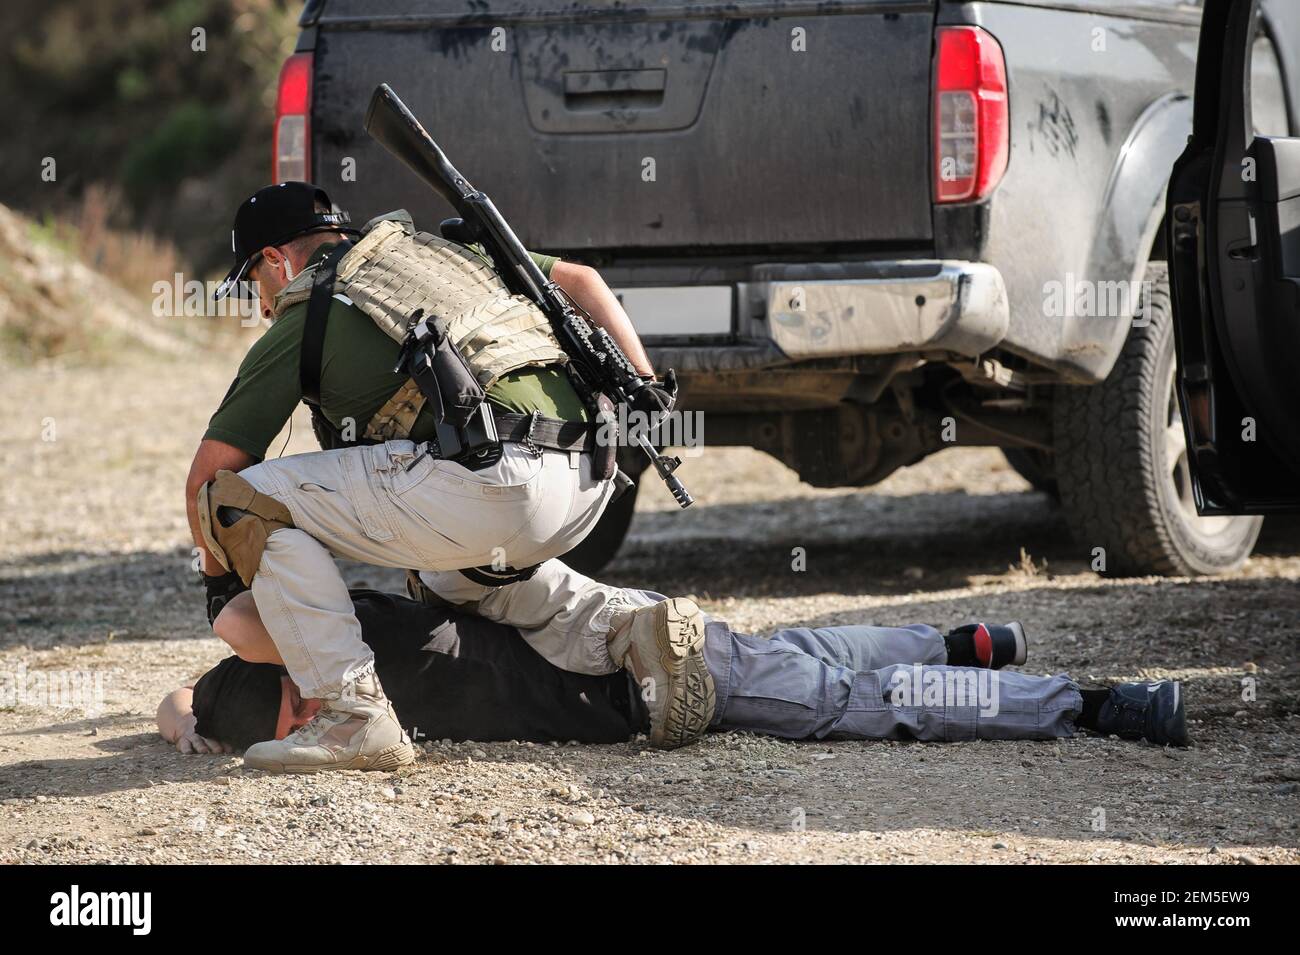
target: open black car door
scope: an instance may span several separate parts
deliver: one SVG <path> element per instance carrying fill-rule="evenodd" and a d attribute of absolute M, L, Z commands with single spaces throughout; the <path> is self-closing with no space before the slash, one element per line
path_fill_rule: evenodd
<path fill-rule="evenodd" d="M 1167 198 L 1168 243 L 1178 362 L 1177 381 L 1198 511 L 1205 516 L 1300 511 L 1300 139 L 1254 136 L 1251 115 L 1251 55 L 1257 0 L 1205 0 L 1197 64 L 1193 132 L 1185 151 L 1174 166 Z"/>

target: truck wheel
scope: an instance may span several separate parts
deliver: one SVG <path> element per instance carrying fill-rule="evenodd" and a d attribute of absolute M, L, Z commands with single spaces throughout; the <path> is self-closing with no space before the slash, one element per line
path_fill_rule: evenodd
<path fill-rule="evenodd" d="M 609 564 L 617 554 L 626 536 L 633 518 L 639 487 L 640 475 L 633 477 L 638 481 L 617 499 L 609 504 L 597 524 L 579 544 L 560 558 L 572 568 L 587 576 L 595 576 Z"/>
<path fill-rule="evenodd" d="M 1131 329 L 1123 351 L 1107 379 L 1094 387 L 1058 386 L 1054 399 L 1054 431 L 1056 475 L 1067 518 L 1077 542 L 1087 548 L 1097 570 L 1106 576 L 1199 575 L 1225 572 L 1241 566 L 1250 554 L 1262 526 L 1262 516 L 1198 517 L 1191 489 L 1186 443 L 1174 386 L 1175 356 L 1166 263 L 1149 264 L 1143 288 L 1150 298 L 1143 304 L 1149 324 Z M 1104 562 L 1097 561 L 1096 547 L 1104 548 Z"/>
<path fill-rule="evenodd" d="M 1008 464 L 1036 490 L 1045 493 L 1051 498 L 1059 500 L 1059 491 L 1055 474 L 1055 457 L 1045 452 L 1031 448 L 1003 448 L 1002 453 Z"/>

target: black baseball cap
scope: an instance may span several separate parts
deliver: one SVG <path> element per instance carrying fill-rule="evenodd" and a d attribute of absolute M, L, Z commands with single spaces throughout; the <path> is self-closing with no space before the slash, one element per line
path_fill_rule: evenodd
<path fill-rule="evenodd" d="M 234 265 L 213 296 L 216 301 L 232 294 L 238 297 L 252 297 L 245 278 L 264 247 L 274 247 L 308 233 L 332 230 L 354 235 L 360 234 L 355 230 L 344 228 L 352 219 L 345 211 L 335 209 L 327 193 L 319 187 L 307 182 L 289 181 L 262 188 L 242 203 L 236 214 L 231 236 Z M 317 211 L 318 203 L 331 211 L 323 213 Z"/>
<path fill-rule="evenodd" d="M 230 656 L 208 671 L 194 684 L 192 708 L 196 718 L 195 730 L 199 735 L 242 749 L 274 738 L 279 718 L 282 691 L 281 676 L 283 670 L 279 665 L 247 662 L 236 656 Z"/>

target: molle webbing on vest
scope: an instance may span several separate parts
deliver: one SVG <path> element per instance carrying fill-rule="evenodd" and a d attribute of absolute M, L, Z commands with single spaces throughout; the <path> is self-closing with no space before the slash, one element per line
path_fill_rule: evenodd
<path fill-rule="evenodd" d="M 380 221 L 340 263 L 338 278 L 345 295 L 395 341 L 402 342 L 416 310 L 435 319 L 464 357 L 484 390 L 489 389 L 501 376 L 525 367 L 563 363 L 568 359 L 540 309 L 523 296 L 512 296 L 491 266 L 467 248 L 426 232 L 408 235 L 396 221 Z"/>
<path fill-rule="evenodd" d="M 493 297 L 509 297 L 504 285 L 490 265 L 465 247 L 426 233 L 407 234 L 396 221 L 380 221 L 339 264 L 338 279 L 342 291 L 390 337 L 399 342 L 403 341 L 413 313 L 418 310 L 446 321 Z"/>
<path fill-rule="evenodd" d="M 487 390 L 502 376 L 525 367 L 566 363 L 566 356 L 541 309 L 522 295 L 511 295 L 493 268 L 468 248 L 428 233 L 409 234 L 398 221 L 381 220 L 343 257 L 338 267 L 335 293 L 344 295 L 393 340 L 403 342 L 412 317 L 419 310 L 435 319 L 467 361 L 480 385 Z M 312 268 L 289 284 L 276 300 L 276 314 L 310 297 Z"/>
<path fill-rule="evenodd" d="M 540 367 L 567 362 L 567 356 L 555 337 L 548 320 L 538 307 L 522 295 L 495 297 L 479 304 L 466 313 L 447 319 L 444 326 L 450 339 L 465 358 L 484 390 L 489 390 L 501 377 L 519 369 L 531 366 Z"/>
<path fill-rule="evenodd" d="M 408 379 L 388 401 L 377 411 L 368 424 L 364 435 L 366 439 L 381 442 L 392 440 L 409 439 L 416 420 L 426 401 L 425 397 L 413 379 Z"/>

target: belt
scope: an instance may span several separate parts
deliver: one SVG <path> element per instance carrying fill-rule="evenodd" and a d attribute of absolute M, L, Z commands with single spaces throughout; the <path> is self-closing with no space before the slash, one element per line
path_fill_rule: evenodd
<path fill-rule="evenodd" d="M 506 443 L 519 444 L 536 455 L 544 450 L 587 453 L 595 451 L 597 427 L 587 422 L 563 420 L 548 417 L 536 411 L 530 414 L 506 413 L 491 409 L 498 440 L 471 454 L 455 456 L 453 460 L 472 471 L 481 470 L 499 461 L 502 446 Z M 432 438 L 426 444 L 426 452 L 439 459 L 444 457 L 438 441 Z"/>
<path fill-rule="evenodd" d="M 493 413 L 499 438 L 503 442 L 517 443 L 533 450 L 541 449 L 584 452 L 593 450 L 597 431 L 593 423 L 563 420 L 548 417 L 536 411 L 530 414 L 498 413 L 494 409 Z"/>

